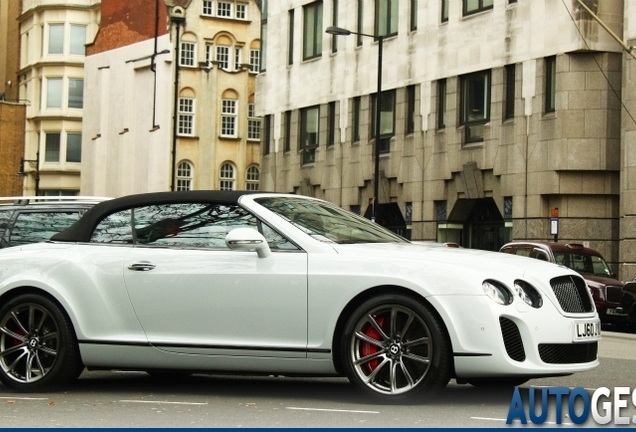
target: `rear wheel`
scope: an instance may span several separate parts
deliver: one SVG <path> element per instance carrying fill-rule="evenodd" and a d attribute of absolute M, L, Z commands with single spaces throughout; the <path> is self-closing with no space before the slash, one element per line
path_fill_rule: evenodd
<path fill-rule="evenodd" d="M 389 401 L 402 399 L 408 396 L 438 390 L 446 386 L 450 378 L 451 368 L 451 349 L 447 334 L 439 318 L 426 307 L 412 298 L 401 295 L 383 295 L 368 300 L 357 308 L 347 323 L 342 342 L 343 363 L 349 379 L 367 394 Z"/>
<path fill-rule="evenodd" d="M 66 383 L 77 378 L 83 369 L 75 335 L 70 321 L 60 307 L 46 297 L 34 294 L 27 294 L 16 297 L 5 304 L 0 310 L 0 380 L 8 387 L 17 391 L 40 391 L 46 388 Z"/>

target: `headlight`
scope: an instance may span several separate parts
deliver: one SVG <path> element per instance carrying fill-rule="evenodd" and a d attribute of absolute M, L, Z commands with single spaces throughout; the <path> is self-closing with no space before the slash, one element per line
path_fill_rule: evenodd
<path fill-rule="evenodd" d="M 508 305 L 512 303 L 513 297 L 509 290 L 502 284 L 498 282 L 490 280 L 487 280 L 482 283 L 482 287 L 484 291 L 488 296 L 492 300 L 496 303 L 502 305 Z"/>
<path fill-rule="evenodd" d="M 542 306 L 543 302 L 542 298 L 539 292 L 532 286 L 526 282 L 520 280 L 516 280 L 514 286 L 517 294 L 525 303 L 534 308 L 539 308 Z"/>

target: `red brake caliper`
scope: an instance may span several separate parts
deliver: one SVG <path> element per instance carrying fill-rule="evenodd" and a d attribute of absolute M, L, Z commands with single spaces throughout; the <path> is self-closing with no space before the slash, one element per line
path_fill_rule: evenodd
<path fill-rule="evenodd" d="M 378 346 L 366 342 L 361 344 L 360 351 L 360 356 L 365 357 L 371 355 L 375 353 L 379 350 Z M 367 323 L 366 329 L 362 332 L 370 337 L 379 341 L 381 340 L 381 336 L 379 332 L 374 327 Z M 370 373 L 377 368 L 380 363 L 380 359 L 375 359 L 366 363 L 364 366 L 367 370 Z M 382 327 L 385 319 L 384 315 L 376 318 L 378 326 Z"/>

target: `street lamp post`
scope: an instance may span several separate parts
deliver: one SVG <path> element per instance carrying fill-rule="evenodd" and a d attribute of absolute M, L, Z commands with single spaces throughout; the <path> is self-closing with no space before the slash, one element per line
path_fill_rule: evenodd
<path fill-rule="evenodd" d="M 374 160 L 374 193 L 372 207 L 371 220 L 375 223 L 378 202 L 379 190 L 379 167 L 380 157 L 381 113 L 380 106 L 381 102 L 382 80 L 382 76 L 383 36 L 378 36 L 355 32 L 335 26 L 331 26 L 326 29 L 326 33 L 337 36 L 347 36 L 353 34 L 368 37 L 373 37 L 378 43 L 377 85 L 375 119 L 375 137 Z"/>

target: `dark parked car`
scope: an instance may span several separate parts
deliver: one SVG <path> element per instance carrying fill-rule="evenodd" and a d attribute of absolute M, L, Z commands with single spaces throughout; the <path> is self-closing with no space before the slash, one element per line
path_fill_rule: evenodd
<path fill-rule="evenodd" d="M 612 272 L 601 254 L 596 250 L 585 247 L 581 244 L 566 244 L 550 242 L 528 241 L 516 241 L 503 245 L 499 252 L 524 256 L 551 262 L 565 266 L 578 272 L 585 278 L 590 289 L 600 318 L 603 323 L 623 325 L 628 324 L 631 328 L 636 328 L 636 309 L 634 305 L 636 297 L 636 282 L 633 288 L 625 289 L 624 284 L 616 279 L 616 275 Z"/>
<path fill-rule="evenodd" d="M 106 198 L 94 197 L 51 197 L 28 196 L 24 197 L 0 197 L 0 248 L 35 243 L 47 240 L 53 235 L 65 229 L 78 220 L 85 211 Z"/>

